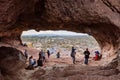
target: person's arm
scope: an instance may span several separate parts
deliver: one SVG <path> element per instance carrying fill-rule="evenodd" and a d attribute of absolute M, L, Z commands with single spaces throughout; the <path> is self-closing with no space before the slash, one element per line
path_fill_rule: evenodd
<path fill-rule="evenodd" d="M 85 56 L 85 51 L 83 53 Z"/>
<path fill-rule="evenodd" d="M 90 56 L 90 51 L 89 54 Z"/>

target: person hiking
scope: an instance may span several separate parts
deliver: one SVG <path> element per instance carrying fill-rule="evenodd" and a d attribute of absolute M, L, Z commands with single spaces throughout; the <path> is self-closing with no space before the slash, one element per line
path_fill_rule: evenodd
<path fill-rule="evenodd" d="M 28 57 L 28 53 L 26 49 L 25 50 L 24 55 L 26 58 L 27 60 Z"/>
<path fill-rule="evenodd" d="M 100 60 L 102 57 L 102 53 L 101 55 L 99 51 L 95 51 L 95 57 L 93 57 L 94 60 L 97 61 L 95 60 Z"/>
<path fill-rule="evenodd" d="M 43 60 L 43 62 L 46 62 L 45 55 L 45 53 L 42 49 L 39 54 L 39 58 Z"/>
<path fill-rule="evenodd" d="M 39 53 L 39 59 L 37 61 L 37 66 L 43 66 L 43 57 L 42 53 L 43 55 L 43 51 L 42 49 Z"/>
<path fill-rule="evenodd" d="M 42 58 L 39 58 L 37 61 L 37 66 L 43 66 L 43 62 Z"/>
<path fill-rule="evenodd" d="M 50 56 L 50 52 L 51 51 L 47 50 L 48 59 Z"/>
<path fill-rule="evenodd" d="M 85 58 L 85 62 L 83 63 L 88 64 L 88 61 L 90 53 L 87 47 L 86 51 L 84 51 Z"/>
<path fill-rule="evenodd" d="M 99 51 L 95 51 L 95 57 L 92 58 L 96 61 L 99 60 L 99 55 L 100 55 Z"/>
<path fill-rule="evenodd" d="M 59 52 L 56 54 L 57 58 L 60 58 L 60 52 Z"/>
<path fill-rule="evenodd" d="M 75 56 L 76 52 L 74 51 L 77 50 L 73 47 L 72 46 L 71 55 L 72 59 L 74 64 L 75 64 Z"/>
<path fill-rule="evenodd" d="M 32 58 L 34 57 L 32 56 L 30 56 L 29 59 L 29 65 L 34 67 L 36 63 L 36 60 Z"/>
<path fill-rule="evenodd" d="M 34 69 L 36 66 L 36 60 L 32 58 L 34 57 L 32 56 L 30 56 L 29 59 L 29 65 L 24 69 L 29 70 L 34 70 Z"/>

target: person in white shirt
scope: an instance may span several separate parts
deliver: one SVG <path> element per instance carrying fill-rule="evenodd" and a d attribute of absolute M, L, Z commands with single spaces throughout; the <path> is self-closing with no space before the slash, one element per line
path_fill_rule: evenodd
<path fill-rule="evenodd" d="M 34 66 L 36 64 L 36 60 L 32 58 L 34 57 L 32 56 L 30 56 L 29 59 L 29 65 Z"/>

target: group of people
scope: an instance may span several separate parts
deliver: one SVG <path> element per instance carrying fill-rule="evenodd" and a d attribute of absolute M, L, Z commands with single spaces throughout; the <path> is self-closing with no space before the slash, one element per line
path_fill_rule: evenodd
<path fill-rule="evenodd" d="M 86 64 L 88 64 L 89 54 L 90 56 L 90 52 L 87 47 L 86 50 L 83 52 L 84 56 L 84 64 L 88 65 Z M 71 55 L 73 62 L 74 65 L 76 61 L 75 59 L 77 59 L 75 57 L 76 53 L 75 49 L 76 50 L 73 46 L 71 50 Z M 95 57 L 93 57 L 93 61 L 94 59 L 95 61 L 100 60 L 102 56 L 99 52 L 100 51 L 95 51 Z"/>
<path fill-rule="evenodd" d="M 34 59 L 33 56 L 30 56 L 29 59 L 29 67 L 28 65 L 27 69 L 32 69 L 39 66 L 44 66 L 42 65 L 46 62 L 45 51 L 41 50 L 39 53 L 39 57 L 38 60 Z M 27 60 L 28 58 L 28 54 L 27 50 L 25 50 L 24 55 L 26 58 Z M 49 59 L 50 55 L 50 51 L 48 49 L 47 52 L 46 52 Z"/>
<path fill-rule="evenodd" d="M 93 60 L 98 61 L 96 60 L 100 60 L 102 56 L 99 51 L 95 51 L 95 57 L 93 57 Z"/>
<path fill-rule="evenodd" d="M 49 58 L 51 54 L 49 50 L 46 51 L 46 52 L 43 50 L 42 49 L 39 53 L 39 57 L 38 60 L 34 59 L 33 60 L 33 56 L 30 56 L 29 59 L 29 67 L 33 67 L 32 68 L 39 66 L 44 66 L 42 65 L 46 62 L 46 58 L 45 53 L 47 53 L 47 57 Z M 84 53 L 84 59 L 85 57 L 84 62 L 87 66 L 88 63 L 89 56 L 90 54 L 90 52 L 87 47 L 86 50 L 82 53 Z M 76 62 L 76 58 L 75 57 L 76 53 L 76 49 L 73 47 L 72 47 L 71 52 L 70 56 L 71 54 L 73 64 L 77 63 Z M 95 51 L 95 57 L 93 57 L 93 61 L 94 59 L 95 61 L 100 59 L 102 57 L 99 52 L 100 51 Z M 24 53 L 24 54 L 26 58 L 27 60 L 28 58 L 28 53 L 26 49 Z M 60 52 L 57 52 L 56 57 L 59 58 L 60 58 Z"/>
<path fill-rule="evenodd" d="M 46 61 L 46 54 L 47 52 L 47 57 L 49 58 L 51 54 L 49 50 L 48 50 L 45 52 L 46 51 L 42 50 L 39 52 L 39 56 L 38 60 L 34 59 L 33 56 L 30 56 L 29 59 L 29 67 L 28 65 L 27 69 L 31 69 L 32 67 L 32 69 L 39 66 L 43 66 L 43 65 Z M 28 58 L 28 54 L 27 50 L 25 50 L 24 55 L 26 58 L 27 60 Z M 56 57 L 59 58 L 60 58 L 60 52 L 57 52 Z"/>
<path fill-rule="evenodd" d="M 75 59 L 77 58 L 75 58 L 76 52 L 75 50 L 77 50 L 73 47 L 72 46 L 71 55 L 72 58 L 74 65 L 76 61 Z M 87 64 L 88 64 L 88 61 L 90 53 L 88 50 L 88 47 L 85 52 L 84 50 L 85 59 L 84 63 Z"/>

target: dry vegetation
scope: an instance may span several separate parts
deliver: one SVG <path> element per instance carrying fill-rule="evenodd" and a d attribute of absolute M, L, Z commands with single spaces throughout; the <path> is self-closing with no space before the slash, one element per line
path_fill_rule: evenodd
<path fill-rule="evenodd" d="M 25 45 L 25 43 L 29 46 L 27 47 L 34 48 L 41 49 L 41 48 L 45 50 L 49 48 L 50 50 L 50 48 L 54 48 L 56 51 L 60 51 L 62 53 L 70 53 L 71 49 L 72 45 L 73 46 L 75 47 L 77 52 L 79 53 L 83 53 L 83 52 L 86 48 L 90 48 L 89 49 L 94 56 L 94 51 L 97 50 L 101 51 L 100 50 L 100 48 L 96 40 L 91 36 L 48 36 L 50 37 L 46 36 L 45 37 L 33 36 L 22 36 L 22 40 Z"/>

